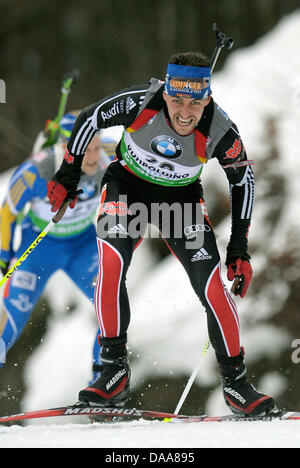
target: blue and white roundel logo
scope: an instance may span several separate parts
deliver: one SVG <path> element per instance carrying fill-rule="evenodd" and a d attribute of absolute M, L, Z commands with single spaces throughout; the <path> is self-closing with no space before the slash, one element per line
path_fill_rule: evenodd
<path fill-rule="evenodd" d="M 173 138 L 169 136 L 163 135 L 162 135 L 153 139 L 150 144 L 151 148 L 157 155 L 166 157 L 171 159 L 178 158 L 182 153 L 182 148 L 180 144 Z"/>

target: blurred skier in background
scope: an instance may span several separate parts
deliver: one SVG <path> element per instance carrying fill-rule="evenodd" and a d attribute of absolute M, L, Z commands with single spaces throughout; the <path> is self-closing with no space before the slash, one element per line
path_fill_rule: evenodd
<path fill-rule="evenodd" d="M 107 137 L 101 137 L 97 132 L 89 142 L 81 168 L 82 174 L 80 188 L 83 192 L 78 197 L 77 203 L 70 206 L 61 222 L 55 225 L 37 249 L 33 251 L 5 285 L 3 301 L 3 309 L 0 313 L 0 369 L 6 361 L 6 354 L 17 340 L 29 319 L 35 305 L 42 294 L 49 278 L 58 270 L 64 271 L 85 295 L 89 301 L 94 301 L 94 289 L 98 268 L 98 259 L 95 224 L 95 217 L 99 199 L 101 180 L 105 170 L 115 156 L 116 141 Z M 69 112 L 60 121 L 59 138 L 56 144 L 45 148 L 41 148 L 43 141 L 41 135 L 37 138 L 31 157 L 19 166 L 11 177 L 7 194 L 1 208 L 1 243 L 0 264 L 1 270 L 4 276 L 14 262 L 25 252 L 39 234 L 52 219 L 51 207 L 47 198 L 47 184 L 61 165 L 66 149 L 66 145 L 79 112 Z M 93 352 L 93 370 L 92 381 L 98 377 L 101 369 L 100 348 L 97 337 L 97 332 Z M 14 252 L 17 218 L 23 211 L 27 211 L 21 225 L 21 241 L 18 250 Z"/>
<path fill-rule="evenodd" d="M 184 266 L 195 292 L 206 309 L 209 335 L 220 369 L 224 399 L 233 412 L 251 415 L 266 414 L 274 409 L 274 399 L 257 391 L 247 379 L 243 348 L 240 343 L 239 317 L 233 298 L 227 290 L 221 278 L 220 257 L 212 226 L 206 213 L 200 177 L 204 164 L 215 157 L 224 170 L 229 182 L 231 202 L 232 228 L 226 259 L 228 280 L 236 282 L 235 294 L 244 297 L 251 281 L 252 271 L 248 249 L 248 233 L 251 221 L 254 191 L 253 172 L 237 127 L 212 98 L 210 60 L 199 52 L 188 52 L 170 57 L 165 82 L 152 78 L 148 84 L 127 88 L 105 98 L 83 110 L 77 120 L 68 143 L 68 152 L 59 170 L 48 185 L 48 197 L 55 212 L 59 209 L 67 193 L 74 194 L 79 183 L 85 151 L 95 132 L 100 129 L 122 124 L 125 129 L 116 151 L 118 160 L 109 166 L 102 181 L 102 196 L 97 228 L 100 267 L 95 296 L 95 305 L 101 332 L 103 373 L 94 383 L 79 393 L 79 401 L 106 406 L 124 405 L 129 395 L 130 372 L 127 354 L 127 331 L 130 320 L 130 309 L 125 280 L 134 250 L 143 236 L 130 230 L 138 216 L 131 207 L 140 202 L 150 214 L 154 204 L 166 204 L 170 207 L 175 201 L 184 211 L 186 203 L 193 208 L 188 224 L 183 216 L 171 217 L 169 234 L 165 232 L 162 219 L 158 220 L 157 225 L 171 250 Z M 109 226 L 111 216 L 115 226 L 105 231 L 105 220 Z M 202 206 L 203 216 L 200 222 L 196 215 Z M 202 242 L 197 245 L 192 243 L 199 238 Z"/>

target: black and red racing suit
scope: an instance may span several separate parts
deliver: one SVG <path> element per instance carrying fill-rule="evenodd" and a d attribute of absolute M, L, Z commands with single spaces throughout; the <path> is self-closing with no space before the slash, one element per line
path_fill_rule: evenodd
<path fill-rule="evenodd" d="M 168 233 L 160 217 L 156 223 L 172 253 L 179 259 L 188 274 L 191 284 L 207 313 L 208 329 L 211 342 L 218 355 L 235 356 L 240 354 L 239 318 L 233 299 L 222 282 L 220 270 L 220 258 L 212 226 L 205 211 L 203 193 L 200 177 L 186 185 L 166 186 L 146 180 L 133 172 L 124 162 L 121 142 L 117 148 L 117 159 L 109 167 L 102 181 L 102 199 L 98 222 L 99 273 L 95 294 L 95 305 L 102 336 L 107 338 L 126 337 L 130 319 L 130 308 L 126 285 L 126 275 L 133 253 L 143 236 L 142 229 L 139 236 L 130 235 L 130 228 L 138 215 L 130 208 L 137 203 L 144 204 L 149 215 L 154 204 L 166 203 L 170 205 L 176 203 L 183 208 L 187 204 L 192 207 L 192 218 L 187 226 L 182 218 L 178 224 L 175 215 L 170 217 Z M 251 220 L 254 192 L 254 182 L 252 169 L 236 125 L 233 122 L 214 148 L 211 158 L 217 158 L 228 179 L 231 199 L 232 230 L 228 248 L 228 255 L 247 255 L 247 235 Z M 119 125 L 129 129 L 139 116 L 150 84 L 129 87 L 84 109 L 77 120 L 68 145 L 69 153 L 76 159 L 82 157 L 91 139 L 98 130 Z M 191 248 L 191 240 L 187 234 L 192 227 L 200 226 L 203 234 L 203 244 Z M 203 223 L 200 225 L 194 211 L 200 204 L 204 210 Z M 206 125 L 204 112 L 198 126 L 199 130 Z M 165 105 L 162 112 L 168 123 L 168 112 Z M 154 220 L 148 215 L 145 224 Z M 114 217 L 112 223 L 108 222 L 110 217 Z"/>

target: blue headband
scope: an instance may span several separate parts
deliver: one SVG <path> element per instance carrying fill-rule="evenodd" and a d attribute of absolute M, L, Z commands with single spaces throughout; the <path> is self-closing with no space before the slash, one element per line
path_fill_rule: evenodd
<path fill-rule="evenodd" d="M 211 93 L 210 82 L 211 84 L 211 72 L 209 67 L 186 66 L 173 64 L 168 64 L 167 72 L 165 82 L 165 92 L 169 95 L 173 96 L 184 95 L 189 96 L 194 99 L 206 99 Z"/>

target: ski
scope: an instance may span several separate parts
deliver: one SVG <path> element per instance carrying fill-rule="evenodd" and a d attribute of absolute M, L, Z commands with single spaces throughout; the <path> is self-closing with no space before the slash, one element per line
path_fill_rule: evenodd
<path fill-rule="evenodd" d="M 158 419 L 162 420 L 166 419 L 171 420 L 175 418 L 179 420 L 184 419 L 190 419 L 194 416 L 177 415 L 173 413 L 164 412 L 138 409 L 134 408 L 114 407 L 111 408 L 105 407 L 76 404 L 75 405 L 60 407 L 58 408 L 46 409 L 29 412 L 8 416 L 4 416 L 0 417 L 0 423 L 14 422 L 32 419 L 38 419 L 54 417 L 69 416 L 87 416 L 91 417 L 95 416 L 128 418 L 133 419 Z M 197 416 L 197 418 L 201 418 L 203 416 Z"/>
<path fill-rule="evenodd" d="M 300 412 L 296 412 L 278 411 L 280 412 L 266 414 L 266 415 L 255 416 L 241 415 L 237 414 L 233 414 L 222 416 L 199 416 L 201 417 L 193 416 L 189 417 L 180 419 L 175 419 L 170 421 L 179 422 L 224 422 L 228 421 L 229 422 L 233 421 L 238 422 L 264 421 L 269 421 L 280 420 L 284 421 L 293 420 L 300 420 Z"/>
<path fill-rule="evenodd" d="M 65 406 L 57 408 L 39 410 L 13 415 L 0 417 L 0 423 L 10 423 L 33 419 L 39 419 L 55 417 L 70 416 L 87 416 L 91 419 L 99 417 L 107 418 L 107 420 L 111 420 L 121 418 L 132 420 L 139 419 L 161 420 L 166 422 L 183 423 L 206 422 L 241 421 L 255 421 L 292 420 L 300 420 L 300 412 L 277 411 L 263 416 L 246 416 L 234 414 L 222 416 L 192 415 L 190 416 L 158 411 L 145 410 L 133 408 L 115 407 L 110 408 L 104 407 L 76 404 L 69 406 Z"/>

